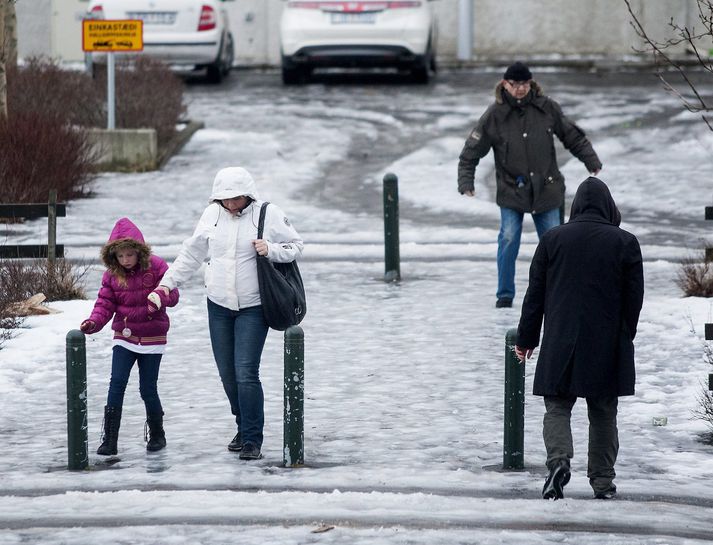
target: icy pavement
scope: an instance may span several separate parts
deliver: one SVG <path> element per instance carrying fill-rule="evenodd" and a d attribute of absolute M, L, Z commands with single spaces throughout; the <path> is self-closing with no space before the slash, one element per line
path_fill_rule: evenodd
<path fill-rule="evenodd" d="M 242 74 L 225 89 L 189 87 L 190 113 L 208 124 L 161 173 L 102 176 L 94 186 L 95 198 L 71 203 L 57 235 L 71 257 L 95 257 L 116 218 L 126 214 L 138 224 L 158 254 L 170 259 L 190 231 L 205 203 L 215 169 L 228 164 L 243 164 L 256 174 L 262 193 L 285 209 L 307 242 L 302 266 L 310 306 L 305 322 L 305 468 L 282 469 L 282 335 L 272 331 L 263 356 L 262 375 L 266 399 L 265 459 L 247 464 L 225 449 L 235 431 L 209 347 L 205 303 L 199 275 L 182 292 L 181 304 L 171 312 L 172 327 L 158 385 L 166 413 L 167 449 L 147 456 L 143 441 L 143 414 L 135 371 L 127 390 L 117 459 L 108 464 L 96 454 L 109 375 L 111 341 L 107 331 L 87 338 L 90 472 L 67 472 L 64 336 L 88 315 L 93 300 L 55 303 L 64 313 L 31 319 L 0 355 L 0 543 L 232 543 L 242 540 L 270 543 L 531 543 L 684 544 L 711 541 L 713 448 L 699 441 L 705 425 L 690 416 L 710 367 L 702 359 L 702 325 L 711 319 L 710 301 L 681 297 L 674 283 L 678 258 L 711 228 L 702 220 L 711 181 L 710 138 L 702 122 L 678 115 L 676 103 L 650 82 L 576 83 L 576 77 L 548 74 L 548 89 L 588 131 L 606 166 L 602 175 L 622 209 L 625 225 L 643 240 L 647 289 L 637 341 L 637 396 L 621 399 L 619 422 L 621 448 L 617 468 L 618 501 L 593 501 L 586 477 L 586 409 L 582 402 L 575 407 L 573 476 L 563 501 L 545 502 L 538 498 L 545 474 L 541 433 L 542 399 L 530 396 L 535 359 L 526 367 L 525 471 L 502 472 L 504 337 L 516 325 L 530 257 L 537 240 L 529 220 L 518 268 L 516 309 L 494 309 L 497 210 L 487 189 L 487 164 L 483 165 L 479 200 L 464 199 L 455 193 L 455 162 L 467 128 L 489 101 L 491 74 L 481 74 L 480 88 L 447 73 L 429 88 L 313 85 L 282 95 L 275 76 Z M 387 169 L 399 173 L 402 202 L 402 284 L 384 284 L 379 179 Z M 41 239 L 42 221 L 8 235 L 11 240 Z M 572 195 L 584 168 L 572 160 L 564 165 Z M 95 267 L 88 278 L 88 296 L 96 294 L 101 270 Z M 657 416 L 667 416 L 668 426 L 652 426 Z M 336 527 L 323 533 L 311 533 L 322 524 Z"/>

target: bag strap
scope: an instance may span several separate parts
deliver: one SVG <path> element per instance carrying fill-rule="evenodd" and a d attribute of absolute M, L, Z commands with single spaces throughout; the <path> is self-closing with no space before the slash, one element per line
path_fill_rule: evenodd
<path fill-rule="evenodd" d="M 267 206 L 271 203 L 267 202 L 263 202 L 261 206 L 259 220 L 258 224 L 257 239 L 262 239 L 263 237 L 264 224 L 265 220 Z"/>

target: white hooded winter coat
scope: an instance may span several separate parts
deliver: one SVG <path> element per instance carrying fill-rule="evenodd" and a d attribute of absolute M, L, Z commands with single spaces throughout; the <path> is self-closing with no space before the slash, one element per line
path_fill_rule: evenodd
<path fill-rule="evenodd" d="M 208 298 L 216 304 L 234 310 L 261 305 L 257 275 L 256 251 L 252 243 L 256 238 L 261 205 L 253 177 L 242 167 L 228 167 L 219 171 L 215 177 L 209 206 L 205 209 L 192 236 L 185 240 L 176 259 L 164 275 L 161 284 L 171 289 L 183 285 L 206 259 L 205 286 Z M 302 255 L 303 241 L 280 208 L 271 203 L 267 207 L 264 227 L 263 238 L 267 243 L 269 260 L 276 262 L 291 262 Z M 242 211 L 234 216 L 218 201 L 247 195 L 253 201 Z"/>

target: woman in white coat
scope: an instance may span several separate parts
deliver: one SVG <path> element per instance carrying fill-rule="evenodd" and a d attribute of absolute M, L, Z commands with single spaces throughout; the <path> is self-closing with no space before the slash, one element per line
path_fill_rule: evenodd
<path fill-rule="evenodd" d="M 257 229 L 261 205 L 253 177 L 242 167 L 229 167 L 220 170 L 215 177 L 208 207 L 204 211 L 192 236 L 185 240 L 177 257 L 163 277 L 161 285 L 169 290 L 182 285 L 206 260 L 205 277 L 211 345 L 222 383 L 237 424 L 237 433 L 228 446 L 228 450 L 240 452 L 240 459 L 250 460 L 260 458 L 263 439 L 264 413 L 264 397 L 259 375 L 260 360 L 268 330 L 262 311 L 257 275 L 256 254 L 265 255 L 273 262 L 290 262 L 300 257 L 303 249 L 303 241 L 280 208 L 273 204 L 267 206 L 263 239 L 257 239 Z"/>

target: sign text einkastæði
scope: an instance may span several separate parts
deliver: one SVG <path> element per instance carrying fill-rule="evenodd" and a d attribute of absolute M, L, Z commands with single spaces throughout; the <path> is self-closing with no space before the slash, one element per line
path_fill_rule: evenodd
<path fill-rule="evenodd" d="M 82 24 L 83 29 L 82 38 L 82 48 L 84 52 L 97 51 L 143 51 L 143 21 L 130 19 L 124 20 L 113 20 L 83 19 Z"/>

